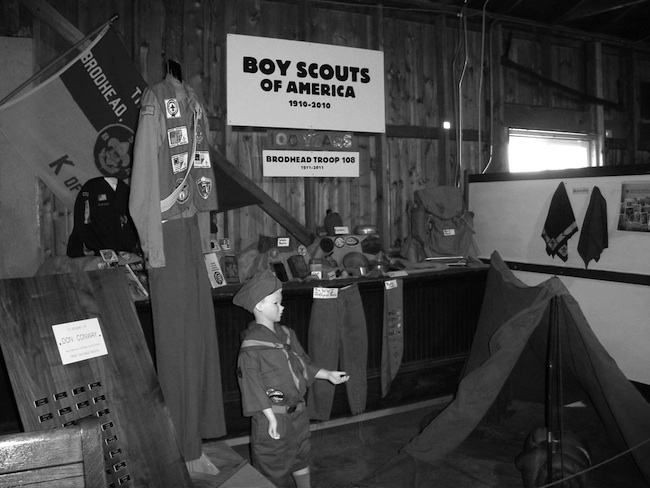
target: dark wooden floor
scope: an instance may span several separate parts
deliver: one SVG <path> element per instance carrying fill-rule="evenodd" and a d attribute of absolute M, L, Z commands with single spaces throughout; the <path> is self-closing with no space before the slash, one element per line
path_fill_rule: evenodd
<path fill-rule="evenodd" d="M 312 488 L 352 488 L 361 486 L 379 488 L 410 488 L 411 484 L 400 484 L 393 481 L 390 485 L 369 481 L 374 473 L 396 456 L 400 448 L 419 432 L 420 425 L 443 407 L 430 407 L 357 423 L 312 432 Z M 429 471 L 425 486 L 440 488 L 523 488 L 521 472 L 515 466 L 515 458 L 522 450 L 525 438 L 531 430 L 544 424 L 544 404 L 516 401 L 511 404 L 507 417 L 496 419 L 484 419 L 471 435 L 459 448 Z M 609 441 L 595 412 L 589 407 L 565 408 L 564 425 L 583 439 L 591 452 L 592 466 L 605 463 L 589 472 L 585 488 L 648 488 L 629 454 L 606 462 L 619 454 Z M 245 444 L 233 447 L 242 457 L 249 459 L 249 446 Z"/>

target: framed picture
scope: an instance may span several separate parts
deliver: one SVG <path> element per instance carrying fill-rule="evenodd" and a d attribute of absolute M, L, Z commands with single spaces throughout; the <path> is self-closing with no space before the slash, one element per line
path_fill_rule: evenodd
<path fill-rule="evenodd" d="M 237 260 L 235 256 L 223 256 L 222 258 L 221 267 L 227 283 L 230 284 L 235 284 L 240 283 L 239 273 Z"/>
<path fill-rule="evenodd" d="M 646 232 L 650 232 L 649 220 L 650 208 L 650 181 L 641 181 L 639 182 L 625 182 L 622 184 L 620 209 L 617 229 L 623 231 Z"/>

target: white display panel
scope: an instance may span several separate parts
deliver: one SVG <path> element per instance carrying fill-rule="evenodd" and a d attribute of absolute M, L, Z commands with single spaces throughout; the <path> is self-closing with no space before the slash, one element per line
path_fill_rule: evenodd
<path fill-rule="evenodd" d="M 379 133 L 385 132 L 384 66 L 383 52 L 379 51 L 297 41 L 232 34 L 227 34 L 227 124 L 237 126 L 319 129 Z"/>

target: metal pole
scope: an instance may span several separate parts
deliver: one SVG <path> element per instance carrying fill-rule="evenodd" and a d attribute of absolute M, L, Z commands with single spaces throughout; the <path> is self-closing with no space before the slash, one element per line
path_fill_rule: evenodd
<path fill-rule="evenodd" d="M 77 42 L 70 48 L 52 61 L 44 68 L 32 76 L 18 87 L 11 92 L 0 101 L 0 107 L 7 102 L 31 83 L 40 77 L 53 66 L 70 53 L 78 48 L 82 44 L 119 18 L 118 14 L 114 14 L 109 20 Z"/>

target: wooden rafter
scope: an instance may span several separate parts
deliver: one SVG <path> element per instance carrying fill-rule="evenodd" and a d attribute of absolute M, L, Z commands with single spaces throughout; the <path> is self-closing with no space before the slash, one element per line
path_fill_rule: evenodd
<path fill-rule="evenodd" d="M 506 55 L 501 58 L 501 64 L 505 67 L 513 69 L 527 76 L 543 83 L 546 85 L 577 97 L 587 102 L 606 106 L 618 110 L 623 110 L 622 104 L 593 96 L 560 83 L 544 76 L 527 67 L 510 60 Z"/>
<path fill-rule="evenodd" d="M 582 19 L 593 16 L 629 7 L 648 2 L 648 0 L 583 0 L 578 3 L 560 18 L 554 22 L 559 24 L 574 20 Z"/>

